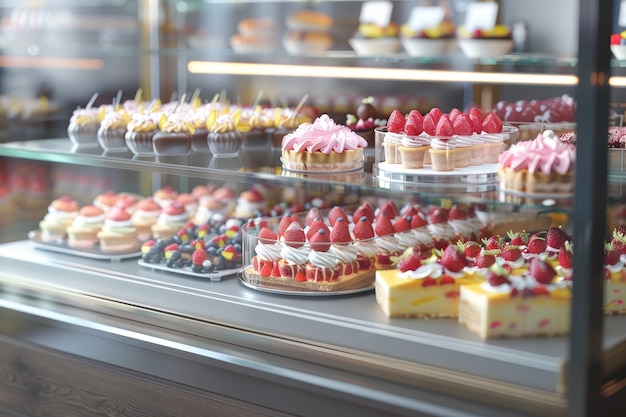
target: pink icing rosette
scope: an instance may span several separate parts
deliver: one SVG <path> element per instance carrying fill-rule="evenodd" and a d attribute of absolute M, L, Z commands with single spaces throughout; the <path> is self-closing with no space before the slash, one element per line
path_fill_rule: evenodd
<path fill-rule="evenodd" d="M 336 124 L 328 115 L 324 114 L 318 118 L 312 123 L 303 123 L 293 132 L 284 137 L 282 143 L 282 149 L 287 150 L 292 150 L 298 152 L 319 152 L 327 154 L 332 152 L 341 153 L 347 150 L 354 150 L 360 147 L 363 148 L 367 147 L 367 141 L 346 126 Z"/>
<path fill-rule="evenodd" d="M 531 141 L 518 142 L 500 155 L 499 160 L 499 164 L 506 168 L 510 168 L 516 171 L 527 169 L 530 173 L 541 172 L 548 175 L 553 171 L 563 176 L 570 170 L 575 161 L 575 157 L 576 153 L 574 145 L 560 141 L 558 137 L 553 133 L 549 131 L 545 131 Z"/>

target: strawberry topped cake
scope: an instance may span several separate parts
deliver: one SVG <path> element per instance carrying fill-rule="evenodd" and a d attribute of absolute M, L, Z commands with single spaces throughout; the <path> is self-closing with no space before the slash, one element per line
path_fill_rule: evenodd
<path fill-rule="evenodd" d="M 284 168 L 288 170 L 307 171 L 341 171 L 361 169 L 364 163 L 364 156 L 363 149 L 367 147 L 367 141 L 352 131 L 346 126 L 336 124 L 328 115 L 324 114 L 311 123 L 303 123 L 295 131 L 284 136 L 282 143 L 282 160 Z"/>
<path fill-rule="evenodd" d="M 304 224 L 297 215 L 289 214 L 279 218 L 252 220 L 243 228 L 245 238 L 244 251 L 244 259 L 249 260 L 250 265 L 244 269 L 244 275 L 248 281 L 256 284 L 286 289 L 309 291 L 333 291 L 359 288 L 369 285 L 373 282 L 377 250 L 374 241 L 374 232 L 371 224 L 364 215 L 353 225 L 348 215 L 336 217 L 329 214 L 326 219 L 307 215 Z"/>
<path fill-rule="evenodd" d="M 391 114 L 385 131 L 380 130 L 383 139 L 379 141 L 384 155 L 384 161 L 388 164 L 399 164 L 406 169 L 417 169 L 430 165 L 433 171 L 451 171 L 472 166 L 496 163 L 499 155 L 509 142 L 513 141 L 517 131 L 516 127 L 503 125 L 499 117 L 494 112 L 484 115 L 476 107 L 465 113 L 455 108 L 448 113 L 444 113 L 438 108 L 434 108 L 424 115 L 413 109 L 406 117 L 398 110 L 394 110 Z"/>

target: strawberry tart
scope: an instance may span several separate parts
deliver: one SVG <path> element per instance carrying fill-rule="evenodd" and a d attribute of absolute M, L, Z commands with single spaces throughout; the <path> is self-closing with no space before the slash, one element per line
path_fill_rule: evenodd
<path fill-rule="evenodd" d="M 281 218 L 261 219 L 252 220 L 243 227 L 244 239 L 244 262 L 249 261 L 249 266 L 244 269 L 244 276 L 248 282 L 256 286 L 298 291 L 331 291 L 348 290 L 366 287 L 373 282 L 376 248 L 373 244 L 374 233 L 371 224 L 364 215 L 357 225 L 352 225 L 348 217 L 343 217 L 323 219 L 318 217 L 308 216 L 305 224 L 296 214 L 287 214 Z"/>
<path fill-rule="evenodd" d="M 324 114 L 311 123 L 303 123 L 295 131 L 284 136 L 282 143 L 282 159 L 283 167 L 288 170 L 325 172 L 334 171 L 345 171 L 361 169 L 364 164 L 364 150 L 367 146 L 367 141 L 352 131 L 346 126 L 336 124 L 328 115 Z"/>
<path fill-rule="evenodd" d="M 574 168 L 576 149 L 574 145 L 563 142 L 552 131 L 547 130 L 537 136 L 534 140 L 517 143 L 500 155 L 498 162 L 498 172 L 502 189 L 511 191 L 527 193 L 571 193 L 573 189 Z"/>

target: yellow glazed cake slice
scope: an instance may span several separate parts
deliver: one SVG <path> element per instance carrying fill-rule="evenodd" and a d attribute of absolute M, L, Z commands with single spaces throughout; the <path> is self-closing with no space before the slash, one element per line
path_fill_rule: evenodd
<path fill-rule="evenodd" d="M 457 245 L 451 245 L 444 251 L 442 259 L 432 258 L 422 264 L 417 255 L 408 250 L 403 255 L 403 259 L 398 264 L 399 269 L 377 270 L 375 289 L 377 302 L 388 317 L 414 317 L 418 318 L 441 317 L 456 317 L 458 313 L 459 288 L 463 285 L 480 282 L 479 280 L 464 272 L 464 268 L 467 264 L 467 260 Z"/>
<path fill-rule="evenodd" d="M 483 339 L 505 337 L 517 338 L 524 337 L 566 335 L 570 328 L 571 287 L 568 281 L 559 280 L 556 273 L 549 264 L 540 258 L 532 258 L 529 273 L 522 276 L 508 275 L 504 269 L 493 268 L 486 281 L 482 283 L 463 286 L 460 291 L 459 322 Z"/>

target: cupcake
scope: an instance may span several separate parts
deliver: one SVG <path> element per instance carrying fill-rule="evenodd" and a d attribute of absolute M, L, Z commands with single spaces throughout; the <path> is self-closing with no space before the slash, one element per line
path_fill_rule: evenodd
<path fill-rule="evenodd" d="M 271 134 L 272 146 L 276 148 L 281 148 L 284 136 L 295 131 L 301 123 L 312 122 L 311 118 L 305 115 L 301 115 L 293 109 L 285 108 L 275 108 L 274 123 L 275 126 Z"/>
<path fill-rule="evenodd" d="M 92 204 L 97 207 L 102 209 L 105 213 L 109 211 L 114 205 L 118 197 L 118 195 L 115 191 L 111 190 L 106 191 L 97 195 L 94 199 Z"/>
<path fill-rule="evenodd" d="M 125 134 L 125 141 L 128 148 L 136 155 L 154 155 L 153 142 L 153 136 L 157 133 L 158 129 L 156 124 L 150 115 L 139 113 L 133 113 L 127 126 L 127 130 Z"/>
<path fill-rule="evenodd" d="M 191 193 L 182 193 L 177 196 L 175 201 L 180 203 L 184 205 L 185 209 L 188 212 L 190 220 L 194 216 L 198 208 L 199 204 L 199 199 Z"/>
<path fill-rule="evenodd" d="M 103 210 L 93 205 L 87 205 L 80 209 L 72 224 L 67 229 L 67 242 L 68 246 L 78 248 L 90 248 L 95 246 L 99 242 L 98 235 L 104 224 L 105 218 L 105 214 Z"/>
<path fill-rule="evenodd" d="M 233 114 L 223 114 L 218 116 L 209 128 L 208 141 L 209 148 L 213 155 L 218 157 L 225 156 L 237 156 L 242 145 L 242 135 L 237 128 L 237 124 L 241 114 L 241 110 L 237 109 Z"/>
<path fill-rule="evenodd" d="M 207 124 L 207 119 L 211 105 L 197 107 L 191 114 L 191 122 L 193 125 L 194 131 L 191 135 L 191 147 L 194 152 L 208 152 L 209 150 L 207 140 L 208 133 Z"/>
<path fill-rule="evenodd" d="M 139 201 L 136 211 L 132 214 L 132 221 L 137 230 L 138 236 L 138 240 L 143 241 L 150 239 L 152 236 L 152 226 L 157 222 L 162 210 L 160 205 L 155 202 L 153 198 L 150 197 Z"/>
<path fill-rule="evenodd" d="M 153 137 L 153 150 L 158 155 L 189 155 L 191 151 L 191 135 L 195 130 L 188 118 L 181 113 L 173 113 L 166 117 L 162 117 L 162 121 L 160 124 L 160 130 Z"/>
<path fill-rule="evenodd" d="M 66 231 L 67 227 L 71 226 L 74 220 L 78 215 L 79 206 L 70 196 L 63 196 L 52 201 L 48 208 L 48 212 L 39 224 L 41 232 L 41 241 L 54 243 L 66 238 Z"/>
<path fill-rule="evenodd" d="M 154 201 L 162 207 L 162 208 L 174 201 L 175 201 L 177 196 L 178 196 L 178 192 L 174 188 L 170 186 L 165 186 L 153 192 L 153 196 Z"/>
<path fill-rule="evenodd" d="M 120 207 L 113 207 L 107 214 L 102 230 L 98 234 L 98 238 L 100 242 L 100 249 L 104 252 L 125 252 L 138 248 L 137 230 L 132 221 L 131 214 Z"/>
<path fill-rule="evenodd" d="M 185 206 L 181 203 L 175 201 L 162 208 L 163 209 L 156 223 L 151 227 L 154 239 L 166 239 L 175 235 L 179 230 L 183 228 L 188 221 L 189 215 L 185 208 Z"/>
<path fill-rule="evenodd" d="M 126 145 L 125 136 L 129 119 L 128 113 L 123 110 L 106 112 L 97 132 L 97 139 L 100 145 L 105 151 L 118 152 L 122 152 L 128 149 Z"/>
<path fill-rule="evenodd" d="M 98 118 L 98 110 L 95 108 L 80 108 L 73 111 L 67 131 L 69 137 L 73 144 L 78 147 L 97 147 L 98 143 L 97 134 L 100 127 L 100 122 Z"/>
<path fill-rule="evenodd" d="M 429 138 L 422 136 L 405 136 L 402 140 L 401 144 L 398 148 L 400 155 L 401 163 L 403 167 L 409 169 L 416 169 L 423 168 L 424 164 L 424 154 L 429 151 L 431 142 Z"/>
<path fill-rule="evenodd" d="M 268 134 L 274 127 L 274 119 L 273 114 L 257 105 L 254 109 L 248 111 L 247 117 L 242 117 L 238 125 L 238 129 L 243 133 L 242 138 L 244 147 L 257 147 L 267 145 Z"/>

